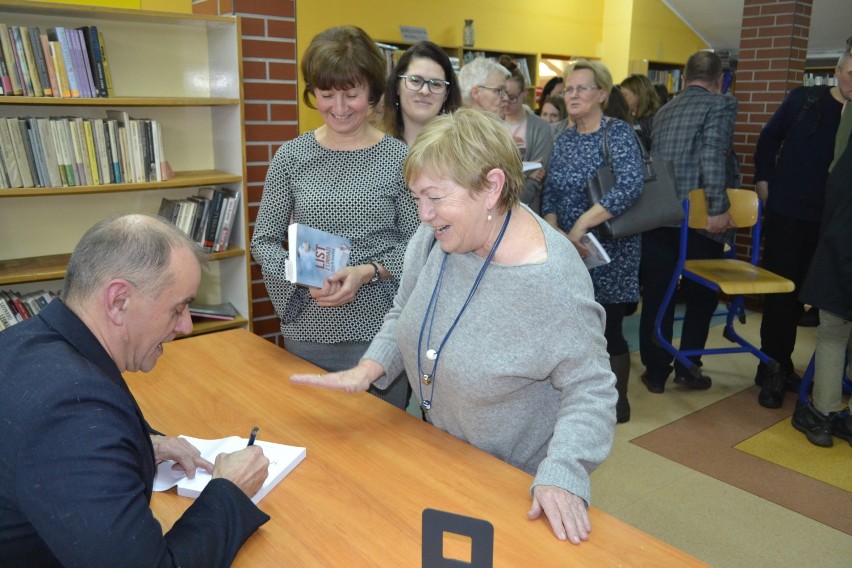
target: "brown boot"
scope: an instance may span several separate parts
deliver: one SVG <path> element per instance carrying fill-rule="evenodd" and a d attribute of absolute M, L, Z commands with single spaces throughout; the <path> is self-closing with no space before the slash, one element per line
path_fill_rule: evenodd
<path fill-rule="evenodd" d="M 624 423 L 630 421 L 630 407 L 627 395 L 630 367 L 630 356 L 628 352 L 624 354 L 610 357 L 610 361 L 611 369 L 616 377 L 616 387 L 618 394 L 618 399 L 616 405 L 616 415 L 617 423 Z"/>

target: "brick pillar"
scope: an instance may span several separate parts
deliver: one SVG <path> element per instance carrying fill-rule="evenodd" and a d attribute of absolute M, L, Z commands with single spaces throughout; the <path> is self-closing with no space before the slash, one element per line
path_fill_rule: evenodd
<path fill-rule="evenodd" d="M 298 135 L 297 78 L 295 33 L 295 0 L 194 0 L 193 9 L 194 13 L 217 14 L 234 14 L 242 18 L 242 56 L 244 80 L 245 132 L 247 175 L 244 198 L 248 207 L 249 223 L 249 236 L 252 232 L 261 198 L 266 171 L 274 153 L 283 142 L 294 138 Z M 252 261 L 251 270 L 252 283 L 251 290 L 254 332 L 281 346 L 280 324 L 270 300 L 258 264 Z"/>
<path fill-rule="evenodd" d="M 745 0 L 744 5 L 739 55 L 734 91 L 739 103 L 739 111 L 735 127 L 734 146 L 742 167 L 742 186 L 753 187 L 754 164 L 753 155 L 760 131 L 790 90 L 802 84 L 808 41 L 813 0 Z M 751 252 L 738 236 L 737 248 L 739 256 L 747 256 Z"/>

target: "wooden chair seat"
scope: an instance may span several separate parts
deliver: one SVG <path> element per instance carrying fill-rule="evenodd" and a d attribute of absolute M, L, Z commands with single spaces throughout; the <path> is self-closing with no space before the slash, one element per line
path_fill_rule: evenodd
<path fill-rule="evenodd" d="M 790 280 L 745 261 L 734 259 L 708 259 L 704 260 L 687 260 L 684 264 L 685 271 L 696 275 L 703 279 L 713 283 L 724 293 L 730 295 L 765 294 L 792 292 L 795 288 L 794 283 Z"/>

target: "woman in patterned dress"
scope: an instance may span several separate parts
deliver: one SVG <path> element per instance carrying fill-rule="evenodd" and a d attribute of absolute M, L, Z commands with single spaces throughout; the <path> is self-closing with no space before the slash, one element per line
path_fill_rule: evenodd
<path fill-rule="evenodd" d="M 542 215 L 551 225 L 564 232 L 583 258 L 590 253 L 580 242 L 581 238 L 599 224 L 624 212 L 639 198 L 643 187 L 643 164 L 638 144 L 630 126 L 621 120 L 604 117 L 603 111 L 612 88 L 610 72 L 601 63 L 579 60 L 566 71 L 564 94 L 568 113 L 575 124 L 556 138 L 543 194 Z M 622 324 L 628 304 L 639 300 L 638 272 L 640 257 L 640 235 L 601 242 L 611 258 L 610 263 L 591 270 L 596 299 L 606 310 L 606 338 L 611 367 L 617 379 L 616 385 L 619 395 L 616 411 L 618 423 L 629 421 L 630 413 L 627 392 L 630 363 L 628 346 L 622 332 Z M 598 204 L 590 205 L 585 192 L 586 183 L 604 163 L 602 146 L 604 127 L 607 131 L 608 146 L 615 182 L 613 189 Z"/>
<path fill-rule="evenodd" d="M 369 121 L 370 110 L 378 103 L 386 87 L 387 75 L 384 59 L 372 39 L 358 27 L 347 26 L 328 29 L 314 38 L 302 58 L 301 68 L 306 84 L 302 100 L 321 114 L 325 125 L 281 145 L 269 166 L 251 245 L 253 257 L 260 264 L 267 290 L 280 320 L 285 349 L 327 370 L 346 369 L 356 364 L 379 329 L 397 290 L 406 244 L 419 224 L 416 207 L 402 177 L 402 166 L 408 150 L 404 143 L 379 131 Z M 293 221 L 349 238 L 352 244 L 349 265 L 326 279 L 321 289 L 296 286 L 286 279 L 284 266 L 289 254 L 284 245 L 288 227 Z M 373 394 L 401 408 L 406 406 L 409 388 L 404 377 L 383 390 L 371 389 Z"/>

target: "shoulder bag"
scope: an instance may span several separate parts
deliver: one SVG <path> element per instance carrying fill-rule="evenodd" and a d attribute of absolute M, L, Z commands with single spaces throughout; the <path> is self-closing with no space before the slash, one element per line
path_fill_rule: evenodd
<path fill-rule="evenodd" d="M 623 213 L 595 227 L 598 238 L 605 240 L 615 239 L 633 235 L 664 226 L 677 226 L 683 218 L 683 206 L 676 193 L 674 167 L 671 161 L 657 157 L 653 159 L 647 152 L 633 129 L 631 128 L 641 153 L 644 165 L 644 187 L 639 199 Z M 602 139 L 602 150 L 604 158 L 604 165 L 597 169 L 596 174 L 587 181 L 586 192 L 590 204 L 597 204 L 614 187 L 614 178 L 608 145 L 608 138 L 607 134 L 611 121 L 607 118 Z"/>

